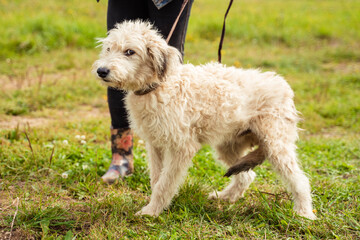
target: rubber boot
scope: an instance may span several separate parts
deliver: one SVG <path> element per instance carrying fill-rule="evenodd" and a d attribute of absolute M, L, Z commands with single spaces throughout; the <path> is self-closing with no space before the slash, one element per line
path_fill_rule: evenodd
<path fill-rule="evenodd" d="M 106 183 L 111 184 L 115 182 L 118 179 L 132 174 L 134 170 L 133 159 L 133 152 L 132 154 L 133 146 L 133 134 L 131 129 L 127 128 L 115 129 L 111 128 L 111 138 L 112 160 L 110 166 L 107 172 L 102 176 L 102 180 Z"/>

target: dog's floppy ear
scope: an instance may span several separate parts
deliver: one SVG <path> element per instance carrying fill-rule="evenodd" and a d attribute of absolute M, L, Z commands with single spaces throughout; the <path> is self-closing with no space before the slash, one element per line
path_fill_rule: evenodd
<path fill-rule="evenodd" d="M 166 47 L 162 47 L 154 45 L 147 46 L 147 50 L 150 58 L 152 62 L 153 66 L 158 78 L 161 79 L 163 78 L 166 72 L 167 68 L 168 61 L 167 60 L 167 56 L 168 56 Z"/>

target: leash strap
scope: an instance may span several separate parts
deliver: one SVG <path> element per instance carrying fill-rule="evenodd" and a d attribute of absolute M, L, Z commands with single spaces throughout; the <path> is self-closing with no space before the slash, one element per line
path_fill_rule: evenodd
<path fill-rule="evenodd" d="M 221 63 L 221 51 L 222 47 L 225 34 L 225 25 L 226 19 L 233 2 L 233 0 L 230 0 L 230 2 L 224 17 L 223 28 L 222 27 L 222 32 L 219 45 L 218 52 L 218 62 Z"/>
<path fill-rule="evenodd" d="M 170 32 L 169 33 L 167 37 L 166 42 L 169 43 L 169 41 L 175 29 L 179 19 L 184 9 L 188 2 L 188 0 L 184 0 L 184 1 L 181 8 L 180 12 L 177 17 L 176 20 L 175 20 Z"/>

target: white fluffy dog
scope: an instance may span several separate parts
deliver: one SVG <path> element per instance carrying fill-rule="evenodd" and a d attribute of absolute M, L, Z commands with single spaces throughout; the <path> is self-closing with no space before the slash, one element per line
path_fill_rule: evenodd
<path fill-rule="evenodd" d="M 295 212 L 307 218 L 314 219 L 309 181 L 297 164 L 296 148 L 298 115 L 293 102 L 293 91 L 283 78 L 271 72 L 264 72 L 227 67 L 217 63 L 196 66 L 181 63 L 181 57 L 178 50 L 168 45 L 161 35 L 149 23 L 140 21 L 126 21 L 109 31 L 108 36 L 100 41 L 102 45 L 101 57 L 93 64 L 93 72 L 108 86 L 129 91 L 125 99 L 132 128 L 145 141 L 149 158 L 151 185 L 152 191 L 150 203 L 136 214 L 156 216 L 169 206 L 191 164 L 193 157 L 203 144 L 209 144 L 216 149 L 220 159 L 230 166 L 227 176 L 236 174 L 229 185 L 223 191 L 210 194 L 209 198 L 227 199 L 233 202 L 239 199 L 256 176 L 251 169 L 262 162 L 266 157 L 288 186 L 293 196 Z M 255 146 L 259 146 L 244 157 L 245 152 Z"/>

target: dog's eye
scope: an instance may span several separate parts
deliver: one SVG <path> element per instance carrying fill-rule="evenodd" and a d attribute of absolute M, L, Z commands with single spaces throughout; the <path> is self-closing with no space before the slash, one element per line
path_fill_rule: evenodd
<path fill-rule="evenodd" d="M 130 49 L 129 49 L 124 52 L 126 56 L 130 56 L 136 53 L 134 52 L 136 51 L 134 51 Z"/>
<path fill-rule="evenodd" d="M 105 50 L 108 52 L 110 52 L 110 48 L 109 47 Z"/>

